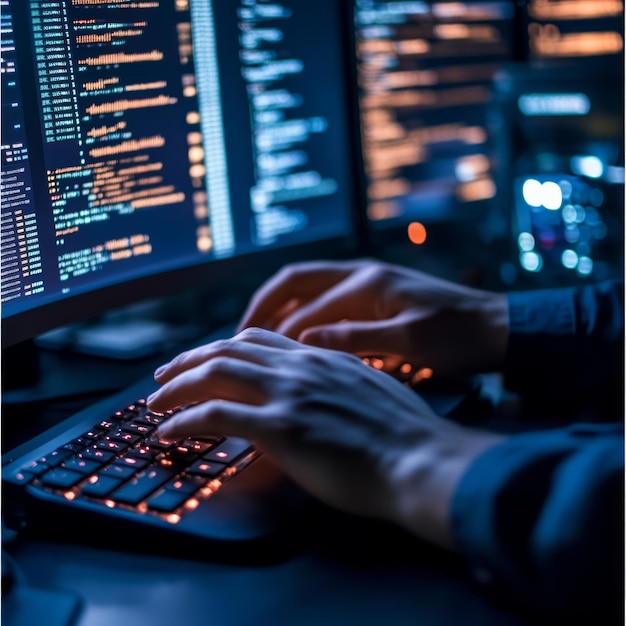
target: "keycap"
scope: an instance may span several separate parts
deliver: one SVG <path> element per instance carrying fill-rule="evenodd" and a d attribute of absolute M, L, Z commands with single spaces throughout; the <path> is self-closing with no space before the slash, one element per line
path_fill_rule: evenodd
<path fill-rule="evenodd" d="M 164 468 L 158 467 L 152 467 L 147 469 L 141 474 L 133 478 L 117 490 L 110 495 L 117 502 L 128 504 L 136 504 L 142 501 L 150 494 L 161 486 L 173 477 L 172 472 Z"/>
<path fill-rule="evenodd" d="M 163 490 L 151 498 L 147 503 L 150 508 L 156 510 L 163 512 L 169 512 L 173 511 L 183 504 L 188 498 L 188 494 L 181 492 L 167 490 Z"/>
<path fill-rule="evenodd" d="M 190 474 L 212 478 L 218 476 L 227 466 L 226 464 L 212 461 L 208 461 L 202 459 L 196 462 L 186 471 Z"/>
<path fill-rule="evenodd" d="M 72 487 L 85 478 L 84 475 L 78 472 L 60 467 L 61 468 L 54 468 L 42 477 L 42 483 L 46 486 L 63 489 L 67 489 Z"/>
<path fill-rule="evenodd" d="M 232 461 L 246 452 L 251 450 L 252 446 L 249 441 L 241 438 L 232 437 L 227 439 L 207 453 L 202 458 L 208 461 L 217 461 L 227 463 Z"/>
<path fill-rule="evenodd" d="M 115 453 L 110 451 L 105 450 L 95 447 L 90 447 L 78 452 L 78 457 L 99 462 L 101 464 L 108 462 L 115 457 Z"/>
<path fill-rule="evenodd" d="M 93 497 L 106 497 L 110 492 L 121 484 L 121 479 L 108 475 L 98 475 L 89 480 L 81 489 L 81 494 Z"/>
<path fill-rule="evenodd" d="M 64 469 L 74 470 L 83 474 L 90 474 L 98 470 L 102 463 L 97 461 L 77 457 L 76 457 L 65 460 L 63 464 Z"/>

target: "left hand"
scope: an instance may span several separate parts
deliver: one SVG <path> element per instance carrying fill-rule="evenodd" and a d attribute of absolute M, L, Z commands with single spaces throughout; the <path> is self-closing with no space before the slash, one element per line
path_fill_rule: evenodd
<path fill-rule="evenodd" d="M 155 379 L 163 386 L 148 399 L 148 406 L 156 412 L 186 406 L 159 428 L 159 437 L 172 440 L 215 433 L 246 438 L 271 457 L 293 479 L 324 502 L 348 512 L 393 521 L 438 544 L 451 547 L 448 515 L 449 501 L 460 476 L 474 457 L 500 439 L 495 435 L 470 431 L 436 415 L 416 393 L 387 375 L 364 365 L 359 358 L 345 353 L 305 345 L 269 331 L 251 327 L 233 338 L 212 343 L 182 354 L 156 372 Z"/>

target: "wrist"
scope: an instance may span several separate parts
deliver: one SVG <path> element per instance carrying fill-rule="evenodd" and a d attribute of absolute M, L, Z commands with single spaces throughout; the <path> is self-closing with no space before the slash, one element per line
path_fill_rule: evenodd
<path fill-rule="evenodd" d="M 429 442 L 423 442 L 405 455 L 398 464 L 394 478 L 394 488 L 396 495 L 396 504 L 394 521 L 414 534 L 439 546 L 450 549 L 454 548 L 450 515 L 452 499 L 459 483 L 473 461 L 485 451 L 504 440 L 503 436 L 491 433 L 470 430 L 450 424 L 450 431 L 441 433 Z"/>

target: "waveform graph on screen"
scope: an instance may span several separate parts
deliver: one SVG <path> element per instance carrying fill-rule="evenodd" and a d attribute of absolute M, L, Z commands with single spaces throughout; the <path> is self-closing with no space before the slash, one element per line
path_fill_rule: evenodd
<path fill-rule="evenodd" d="M 44 137 L 44 156 L 56 239 L 59 279 L 70 287 L 97 272 L 105 276 L 111 265 L 127 264 L 130 271 L 146 262 L 144 257 L 166 254 L 169 246 L 190 245 L 181 237 L 194 237 L 199 225 L 193 197 L 198 181 L 192 182 L 186 137 L 200 126 L 189 113 L 198 107 L 183 87 L 180 46 L 190 47 L 188 38 L 181 40 L 180 33 L 188 32 L 189 15 L 165 0 L 139 1 L 58 0 L 49 2 L 30 0 Z M 187 66 L 184 72 L 194 74 Z"/>

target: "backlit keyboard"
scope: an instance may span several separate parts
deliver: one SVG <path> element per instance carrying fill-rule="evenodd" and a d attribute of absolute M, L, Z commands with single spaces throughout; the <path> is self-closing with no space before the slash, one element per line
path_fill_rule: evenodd
<path fill-rule="evenodd" d="M 11 482 L 23 484 L 29 487 L 62 497 L 69 501 L 86 501 L 105 507 L 156 516 L 172 524 L 179 522 L 185 513 L 195 509 L 203 499 L 209 497 L 231 476 L 254 459 L 258 454 L 248 441 L 238 438 L 206 437 L 173 443 L 161 440 L 155 435 L 158 425 L 173 415 L 174 410 L 162 415 L 148 410 L 144 400 L 140 400 L 114 413 L 73 439 L 19 468 L 11 477 Z"/>

